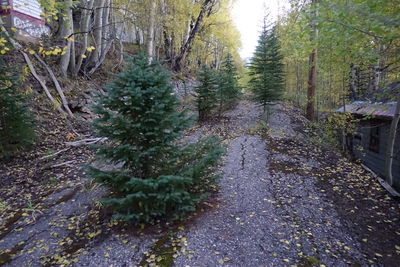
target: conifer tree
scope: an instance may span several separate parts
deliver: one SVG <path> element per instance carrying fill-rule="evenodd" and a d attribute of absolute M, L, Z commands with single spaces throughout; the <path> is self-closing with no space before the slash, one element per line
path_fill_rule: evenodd
<path fill-rule="evenodd" d="M 195 210 L 195 206 L 202 198 L 215 178 L 212 167 L 217 162 L 223 151 L 218 140 L 211 138 L 187 145 L 177 145 L 177 140 L 193 121 L 185 113 L 177 111 L 178 102 L 171 86 L 167 72 L 156 62 L 149 63 L 147 56 L 140 55 L 132 58 L 130 65 L 107 88 L 107 96 L 99 96 L 98 104 L 93 108 L 100 117 L 93 123 L 98 136 L 108 137 L 108 144 L 98 146 L 98 157 L 111 164 L 122 165 L 122 167 L 111 171 L 93 167 L 89 167 L 89 172 L 92 178 L 111 187 L 113 195 L 104 201 L 105 205 L 113 209 L 117 217 L 134 222 L 149 222 L 162 216 L 170 216 L 174 218 L 180 218 L 186 213 Z"/>
<path fill-rule="evenodd" d="M 203 66 L 199 73 L 197 80 L 201 83 L 196 89 L 196 101 L 199 117 L 199 121 L 205 121 L 212 113 L 215 109 L 217 105 L 217 93 L 218 87 L 217 76 L 215 72 L 207 66 Z"/>
<path fill-rule="evenodd" d="M 240 93 L 240 88 L 238 82 L 239 79 L 238 72 L 233 59 L 232 54 L 228 53 L 223 62 L 222 67 L 219 73 L 218 90 L 219 114 L 220 116 L 224 108 L 225 109 L 231 107 L 235 102 L 238 98 Z"/>
<path fill-rule="evenodd" d="M 33 118 L 25 102 L 25 99 L 19 89 L 20 81 L 20 76 L 17 71 L 6 64 L 4 56 L 0 57 L 0 158 L 7 158 L 13 155 L 18 150 L 30 145 L 34 142 L 35 135 L 33 123 Z"/>
<path fill-rule="evenodd" d="M 262 104 L 265 110 L 268 103 L 279 100 L 284 89 L 284 72 L 283 68 L 284 66 L 282 62 L 283 58 L 280 52 L 280 46 L 276 31 L 276 27 L 274 27 L 269 31 L 264 24 L 263 30 L 260 36 L 256 50 L 249 66 L 251 79 L 250 80 L 250 85 L 257 101 Z"/>

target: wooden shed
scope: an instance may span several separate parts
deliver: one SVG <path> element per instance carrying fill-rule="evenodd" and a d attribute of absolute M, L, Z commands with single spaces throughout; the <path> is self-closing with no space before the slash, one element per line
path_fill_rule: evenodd
<path fill-rule="evenodd" d="M 373 103 L 365 101 L 356 101 L 337 110 L 337 112 L 344 113 L 344 112 L 353 114 L 356 117 L 360 119 L 360 121 L 357 125 L 356 135 L 348 137 L 347 144 L 353 155 L 362 160 L 364 164 L 380 176 L 385 178 L 385 159 L 391 124 L 395 111 L 397 102 Z M 400 189 L 400 131 L 397 131 L 396 140 L 394 151 L 394 157 L 392 173 L 393 173 L 393 184 L 395 188 Z"/>
<path fill-rule="evenodd" d="M 44 33 L 46 35 L 50 33 L 50 29 L 45 25 L 45 20 L 41 16 L 43 10 L 42 9 L 38 1 L 39 0 L 0 0 L 0 15 L 2 16 L 7 28 L 16 28 L 15 38 L 25 41 L 34 41 L 41 37 Z"/>

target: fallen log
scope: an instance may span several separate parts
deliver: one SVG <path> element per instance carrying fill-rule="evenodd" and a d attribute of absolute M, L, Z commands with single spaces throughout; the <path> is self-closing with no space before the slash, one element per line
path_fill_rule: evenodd
<path fill-rule="evenodd" d="M 84 139 L 77 141 L 71 142 L 67 142 L 66 144 L 73 147 L 76 147 L 84 145 L 89 145 L 94 144 L 100 142 L 106 141 L 108 139 L 106 138 L 86 138 L 88 139 Z"/>
<path fill-rule="evenodd" d="M 72 160 L 70 161 L 69 161 L 57 164 L 50 166 L 50 168 L 55 168 L 60 167 L 71 164 L 75 162 L 76 162 L 76 160 Z"/>
<path fill-rule="evenodd" d="M 106 141 L 108 139 L 106 138 L 86 138 L 88 139 L 84 139 L 72 142 L 66 142 L 66 145 L 69 146 L 69 147 L 62 149 L 52 154 L 41 157 L 40 160 L 51 158 L 67 151 L 73 147 L 77 147 L 81 146 L 94 144 L 100 142 Z"/>
<path fill-rule="evenodd" d="M 374 178 L 378 180 L 378 181 L 384 189 L 385 188 L 391 195 L 392 196 L 398 198 L 400 197 L 400 193 L 396 191 L 397 190 L 390 185 L 383 179 L 380 177 L 373 171 L 365 165 L 363 164 L 361 164 L 362 167 L 371 174 Z"/>
<path fill-rule="evenodd" d="M 67 148 L 66 148 L 58 151 L 52 154 L 41 157 L 40 160 L 41 160 L 53 157 L 64 152 L 68 151 L 70 148 L 71 147 Z"/>

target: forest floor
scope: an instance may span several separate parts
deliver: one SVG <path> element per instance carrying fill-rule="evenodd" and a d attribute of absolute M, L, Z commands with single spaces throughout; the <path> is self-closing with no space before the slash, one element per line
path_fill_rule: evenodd
<path fill-rule="evenodd" d="M 82 164 L 93 161 L 93 153 L 86 147 L 71 147 L 66 152 L 50 158 L 40 159 L 44 156 L 65 148 L 65 141 L 73 137 L 55 127 L 48 140 L 43 140 L 35 151 L 22 156 L 0 167 L 0 265 L 11 266 L 71 265 L 76 266 L 255 266 L 359 266 L 374 265 L 397 266 L 400 261 L 400 201 L 390 197 L 374 178 L 357 164 L 332 151 L 310 143 L 304 118 L 292 109 L 283 105 L 274 106 L 268 119 L 262 116 L 262 110 L 249 100 L 242 100 L 234 110 L 228 112 L 220 119 L 196 126 L 187 133 L 186 140 L 193 141 L 208 135 L 219 135 L 228 149 L 220 168 L 222 177 L 219 183 L 219 190 L 208 199 L 185 221 L 172 223 L 162 222 L 154 226 L 142 225 L 135 227 L 119 222 L 110 221 L 110 214 L 102 208 L 98 199 L 107 194 L 107 190 L 87 180 Z M 53 167 L 55 163 L 72 162 L 60 167 Z"/>

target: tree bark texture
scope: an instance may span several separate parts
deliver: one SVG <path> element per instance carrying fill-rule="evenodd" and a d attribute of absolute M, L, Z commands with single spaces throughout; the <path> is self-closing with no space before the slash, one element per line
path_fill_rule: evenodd
<path fill-rule="evenodd" d="M 88 45 L 88 41 L 90 24 L 90 20 L 92 15 L 94 3 L 94 0 L 90 0 L 88 1 L 81 1 L 83 2 L 83 6 L 84 8 L 81 15 L 80 26 L 80 31 L 82 34 L 82 38 L 81 42 L 82 42 L 81 48 L 79 51 L 77 60 L 76 64 L 73 68 L 74 70 L 72 75 L 76 77 L 81 69 L 83 61 L 83 56 L 86 52 Z"/>
<path fill-rule="evenodd" d="M 190 50 L 197 33 L 199 32 L 202 22 L 205 16 L 211 14 L 212 9 L 217 2 L 219 0 L 204 0 L 203 4 L 202 4 L 200 12 L 196 20 L 194 25 L 191 29 L 189 33 L 188 37 L 184 44 L 182 46 L 178 55 L 173 62 L 173 69 L 178 72 L 182 69 L 182 63 L 185 57 Z"/>
<path fill-rule="evenodd" d="M 86 70 L 96 65 L 101 55 L 101 44 L 103 40 L 103 17 L 104 11 L 103 11 L 106 0 L 97 0 L 99 1 L 94 1 L 96 2 L 94 14 L 94 22 L 93 31 L 95 48 L 97 48 L 92 53 L 86 65 Z"/>
<path fill-rule="evenodd" d="M 72 57 L 76 56 L 71 52 L 72 44 L 75 42 L 70 39 L 72 34 L 74 30 L 73 22 L 72 9 L 73 1 L 71 0 L 67 0 L 69 4 L 70 8 L 68 8 L 66 16 L 67 17 L 62 20 L 62 36 L 60 36 L 66 43 L 66 49 L 65 54 L 61 56 L 60 64 L 61 72 L 64 78 L 66 78 L 68 74 L 67 74 L 71 59 L 71 57 Z M 69 39 L 64 39 L 67 38 Z"/>
<path fill-rule="evenodd" d="M 309 70 L 308 84 L 307 97 L 307 105 L 306 116 L 308 120 L 313 121 L 315 120 L 315 103 L 316 83 L 317 70 L 316 65 L 317 55 L 317 51 L 315 48 L 310 55 L 309 62 L 310 69 Z"/>
<path fill-rule="evenodd" d="M 314 48 L 311 53 L 309 59 L 309 72 L 308 83 L 307 98 L 307 102 L 306 117 L 311 121 L 315 121 L 315 98 L 317 78 L 317 48 Z M 318 35 L 317 24 L 317 11 L 315 10 L 317 2 L 317 0 L 312 0 L 311 2 L 313 10 L 312 13 L 312 20 L 310 24 L 311 28 L 311 42 L 313 42 L 317 39 Z"/>
<path fill-rule="evenodd" d="M 151 0 L 150 7 L 150 13 L 149 24 L 147 40 L 147 51 L 149 62 L 150 63 L 151 63 L 154 57 L 154 52 L 155 32 L 155 23 L 156 17 L 155 19 L 156 13 L 156 9 L 157 5 L 156 0 Z"/>

